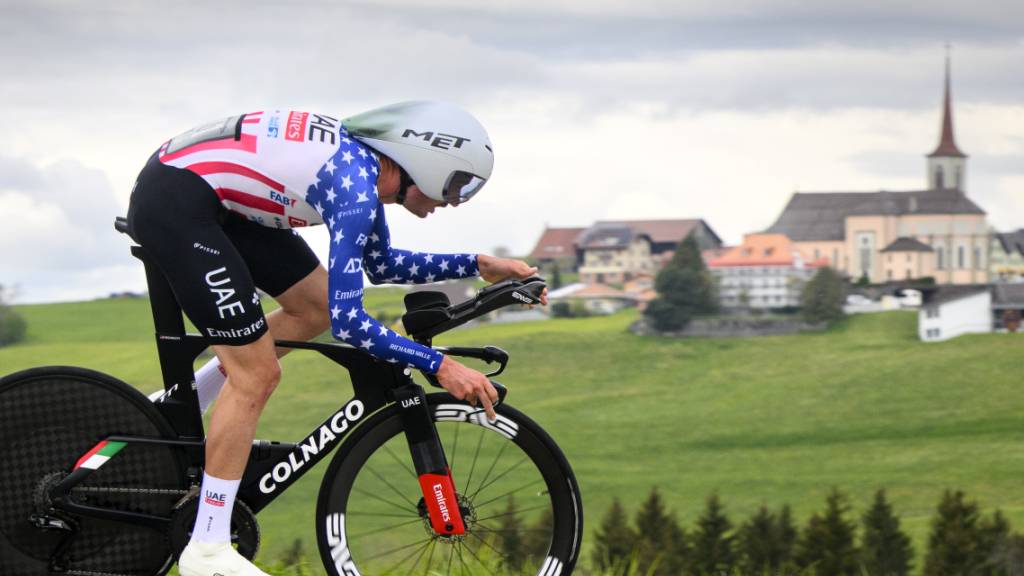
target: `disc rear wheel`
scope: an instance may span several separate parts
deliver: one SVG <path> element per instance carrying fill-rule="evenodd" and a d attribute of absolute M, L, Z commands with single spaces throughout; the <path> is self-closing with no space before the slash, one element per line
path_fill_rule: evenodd
<path fill-rule="evenodd" d="M 173 434 L 163 418 L 143 395 L 123 382 L 102 374 L 79 368 L 51 367 L 23 371 L 0 379 L 0 462 L 5 463 L 0 468 L 0 574 L 7 576 L 48 576 L 55 557 L 59 557 L 66 574 L 106 574 L 146 576 L 165 573 L 171 565 L 172 556 L 165 532 L 136 525 L 71 515 L 55 509 L 49 499 L 49 491 L 73 470 L 79 458 L 110 435 L 169 437 Z M 183 467 L 176 452 L 161 445 L 130 444 L 71 491 L 72 502 L 105 508 L 169 517 L 176 502 L 185 494 Z M 39 528 L 40 519 L 50 519 L 50 529 Z M 55 526 L 62 524 L 75 530 L 69 539 L 69 531 Z M 56 554 L 62 545 L 67 547 L 63 553 Z"/>

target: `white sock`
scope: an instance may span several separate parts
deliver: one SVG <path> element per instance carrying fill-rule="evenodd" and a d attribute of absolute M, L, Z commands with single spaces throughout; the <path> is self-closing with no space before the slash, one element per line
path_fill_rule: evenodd
<path fill-rule="evenodd" d="M 218 396 L 227 378 L 226 373 L 217 357 L 215 357 L 200 368 L 195 375 L 200 408 L 201 413 L 204 415 L 210 405 Z"/>
<path fill-rule="evenodd" d="M 196 521 L 192 535 L 192 541 L 218 543 L 230 543 L 230 522 L 232 511 L 240 480 L 224 480 L 204 473 L 199 499 L 199 504 Z"/>

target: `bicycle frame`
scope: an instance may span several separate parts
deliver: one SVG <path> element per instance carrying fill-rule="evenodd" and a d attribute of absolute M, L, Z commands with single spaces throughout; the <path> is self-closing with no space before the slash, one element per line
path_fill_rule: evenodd
<path fill-rule="evenodd" d="M 413 382 L 409 368 L 376 359 L 345 345 L 328 343 L 277 341 L 279 347 L 314 350 L 347 369 L 356 394 L 298 443 L 254 440 L 237 496 L 254 512 L 259 512 L 337 447 L 360 421 L 391 403 L 398 403 L 417 474 L 421 475 L 422 488 L 433 526 L 442 535 L 458 534 L 464 531 L 460 512 L 456 506 L 442 510 L 438 503 L 455 502 L 455 495 L 444 454 L 428 411 L 423 388 Z M 128 444 L 170 445 L 181 451 L 190 483 L 198 483 L 205 456 L 205 441 L 193 370 L 194 361 L 209 344 L 202 335 L 186 333 L 181 309 L 165 277 L 148 259 L 144 249 L 133 245 L 131 254 L 143 262 L 149 287 L 159 361 L 166 395 L 154 405 L 176 432 L 176 439 L 111 435 L 80 458 L 72 472 L 49 491 L 54 507 L 71 513 L 163 529 L 169 525 L 170 519 L 146 514 L 108 509 L 77 503 L 70 499 L 71 490 Z M 441 483 L 442 495 L 436 495 L 436 486 Z"/>

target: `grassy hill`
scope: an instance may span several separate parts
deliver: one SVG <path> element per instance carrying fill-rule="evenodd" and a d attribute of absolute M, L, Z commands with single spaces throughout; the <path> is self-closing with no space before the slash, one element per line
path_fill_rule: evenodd
<path fill-rule="evenodd" d="M 859 316 L 824 334 L 725 340 L 671 340 L 634 336 L 625 330 L 636 314 L 627 312 L 610 317 L 482 327 L 455 332 L 437 344 L 496 344 L 511 352 L 512 364 L 501 380 L 510 388 L 509 402 L 541 422 L 565 450 L 577 473 L 585 498 L 589 537 L 614 496 L 625 502 L 631 516 L 652 486 L 657 485 L 684 525 L 692 525 L 710 493 L 719 493 L 735 525 L 761 505 L 792 504 L 798 523 L 822 507 L 827 490 L 836 485 L 851 495 L 858 517 L 876 488 L 884 486 L 914 541 L 920 568 L 930 518 L 944 488 L 962 488 L 988 512 L 999 507 L 1017 528 L 1024 528 L 1024 488 L 1020 480 L 1024 451 L 1024 390 L 1019 373 L 1024 341 L 1021 335 L 980 335 L 928 346 L 916 340 L 916 314 L 893 313 Z M 29 339 L 18 346 L 0 349 L 0 374 L 41 364 L 77 364 L 108 372 L 148 392 L 160 386 L 146 300 L 118 300 L 19 307 L 29 324 Z M 316 354 L 295 353 L 284 360 L 285 376 L 260 424 L 259 437 L 296 441 L 329 414 L 329 408 L 351 394 L 348 378 Z M 315 549 L 312 515 L 320 476 L 312 472 L 259 516 L 264 530 L 263 559 L 273 560 L 299 536 L 311 556 Z"/>

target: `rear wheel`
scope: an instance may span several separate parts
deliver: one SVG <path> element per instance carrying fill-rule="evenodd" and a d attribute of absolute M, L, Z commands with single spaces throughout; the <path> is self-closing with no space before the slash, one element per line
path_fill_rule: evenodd
<path fill-rule="evenodd" d="M 19 372 L 0 379 L 0 493 L 0 574 L 7 576 L 38 576 L 50 574 L 51 561 L 68 534 L 66 530 L 38 528 L 31 519 L 44 517 L 64 519 L 66 524 L 78 526 L 64 555 L 66 574 L 87 576 L 93 573 L 147 576 L 167 572 L 173 560 L 165 532 L 129 524 L 63 514 L 52 509 L 47 492 L 71 472 L 80 457 L 109 435 L 173 437 L 170 427 L 144 395 L 119 380 L 94 371 L 68 367 L 45 367 Z M 72 501 L 93 506 L 170 517 L 175 503 L 185 495 L 183 467 L 178 454 L 168 446 L 130 444 L 76 487 L 71 493 Z"/>
<path fill-rule="evenodd" d="M 553 441 L 535 422 L 509 406 L 498 407 L 499 421 L 492 426 L 481 412 L 444 394 L 433 394 L 428 401 L 452 471 L 458 504 L 468 532 L 456 537 L 441 536 L 432 530 L 396 408 L 387 408 L 363 424 L 339 450 L 324 477 L 317 509 L 318 542 L 325 567 L 332 576 L 404 574 L 533 574 L 548 576 L 571 574 L 577 557 L 582 533 L 582 508 L 578 487 L 569 464 Z"/>

